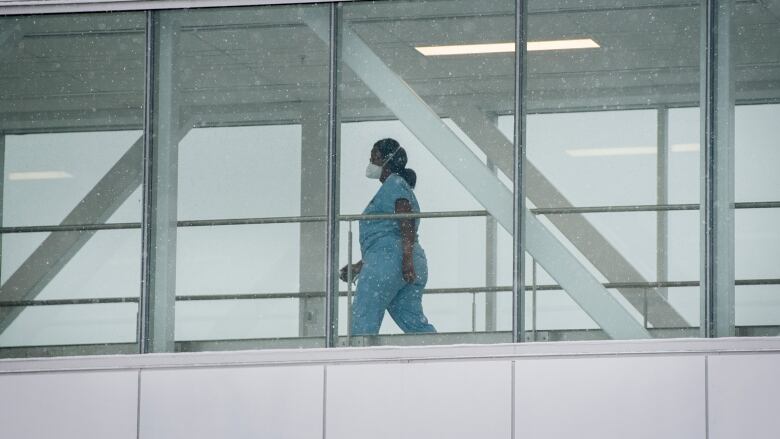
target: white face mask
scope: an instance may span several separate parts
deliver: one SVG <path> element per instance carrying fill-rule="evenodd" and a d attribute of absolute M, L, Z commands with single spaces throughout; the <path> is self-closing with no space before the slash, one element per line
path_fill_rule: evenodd
<path fill-rule="evenodd" d="M 396 150 L 387 157 L 381 166 L 371 163 L 367 165 L 365 172 L 366 177 L 370 179 L 380 179 L 381 177 L 382 171 L 384 167 L 401 148 L 399 146 Z"/>
<path fill-rule="evenodd" d="M 380 178 L 382 173 L 383 167 L 373 164 L 374 163 L 369 163 L 366 168 L 365 174 L 367 178 L 372 179 L 378 179 Z"/>

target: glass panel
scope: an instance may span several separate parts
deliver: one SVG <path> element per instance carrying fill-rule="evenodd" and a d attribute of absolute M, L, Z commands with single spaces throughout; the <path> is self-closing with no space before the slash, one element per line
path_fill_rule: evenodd
<path fill-rule="evenodd" d="M 141 215 L 140 165 L 140 152 L 143 132 L 139 130 L 5 135 L 5 166 L 3 194 L 3 226 L 46 226 L 77 223 L 88 224 L 139 222 Z M 119 203 L 106 212 L 98 212 L 97 206 L 78 218 L 69 217 L 79 204 L 88 201 L 97 204 Z M 125 187 L 105 186 L 111 176 L 127 175 L 128 171 L 133 172 L 133 181 Z M 106 190 L 102 192 L 93 191 L 101 181 Z M 30 200 L 46 200 L 46 203 L 31 203 Z M 125 163 L 129 164 L 130 170 L 121 168 Z"/>
<path fill-rule="evenodd" d="M 668 160 L 667 164 L 668 182 L 666 189 L 669 204 L 698 204 L 700 199 L 700 156 L 699 145 L 701 108 L 688 108 L 673 108 L 668 110 L 668 133 L 671 152 L 667 156 Z"/>
<path fill-rule="evenodd" d="M 674 203 L 698 203 L 698 173 L 699 7 L 687 2 L 650 2 L 637 9 L 619 1 L 594 3 L 584 2 L 560 10 L 546 3 L 530 3 L 529 22 L 527 120 L 528 165 L 527 196 L 539 223 L 528 231 L 548 244 L 528 249 L 543 270 L 538 279 L 563 288 L 543 293 L 537 302 L 538 323 L 544 327 L 574 332 L 554 335 L 550 339 L 585 338 L 635 338 L 669 336 L 658 328 L 682 328 L 687 335 L 698 323 L 697 313 L 690 312 L 689 304 L 675 301 L 668 284 L 655 285 L 673 279 L 698 282 L 698 218 L 695 206 L 675 206 L 692 211 L 675 214 L 659 207 Z M 610 326 L 597 316 L 602 313 L 612 316 Z M 577 329 L 602 329 L 580 334 Z"/>
<path fill-rule="evenodd" d="M 486 2 L 454 1 L 359 2 L 343 4 L 341 27 L 342 46 L 339 73 L 341 213 L 345 215 L 446 212 L 446 218 L 368 220 L 350 216 L 341 223 L 340 264 L 362 261 L 356 287 L 343 282 L 339 286 L 355 296 L 350 306 L 345 296 L 340 311 L 340 335 L 354 335 L 351 344 L 409 344 L 510 341 L 511 307 L 511 237 L 504 229 L 511 230 L 512 182 L 506 175 L 512 171 L 512 115 L 514 107 L 514 1 L 504 0 Z M 447 55 L 442 53 L 462 45 L 502 43 L 497 53 L 474 52 Z M 380 139 L 393 139 L 377 145 L 375 156 L 379 180 L 368 180 L 366 174 L 373 147 Z M 417 174 L 413 180 L 404 169 L 411 169 Z M 352 251 L 347 252 L 350 226 Z M 414 226 L 419 225 L 415 244 Z"/>
<path fill-rule="evenodd" d="M 72 240 L 83 243 L 77 252 L 52 271 L 53 277 L 34 289 L 38 291 L 34 297 L 11 300 L 3 299 L 9 305 L 23 305 L 10 307 L 3 306 L 1 315 L 8 325 L 0 335 L 0 347 L 70 345 L 96 343 L 135 343 L 140 271 L 140 229 L 130 230 L 107 230 L 95 232 L 16 233 L 5 235 L 3 240 L 2 283 L 7 286 L 19 281 L 21 274 L 34 275 L 26 268 L 35 260 L 34 254 L 56 242 Z M 128 352 L 138 351 L 128 347 Z"/>
<path fill-rule="evenodd" d="M 656 228 L 657 212 L 594 213 L 582 215 L 607 242 L 635 267 L 644 280 L 612 280 L 596 269 L 587 257 L 564 235 L 550 222 L 544 218 L 540 219 L 581 264 L 589 269 L 600 282 L 604 283 L 611 296 L 635 319 L 651 330 L 651 335 L 666 337 L 689 336 L 697 331 L 699 316 L 698 287 L 698 239 L 699 215 L 697 210 L 668 212 L 667 243 L 659 242 Z M 540 341 L 588 339 L 607 336 L 602 332 L 591 331 L 600 327 L 555 280 L 541 265 L 527 265 L 527 274 L 532 286 L 526 293 L 528 331 L 533 331 L 535 314 L 536 327 L 551 332 L 548 339 L 536 337 Z M 672 306 L 686 323 L 681 325 L 659 324 L 667 317 L 666 306 Z M 654 293 L 664 298 L 663 302 L 653 300 Z M 666 275 L 665 279 L 659 278 L 659 268 L 663 268 L 660 272 Z M 532 293 L 535 289 L 536 293 L 535 306 Z M 536 260 L 530 259 L 529 263 L 534 264 Z M 653 286 L 642 287 L 652 282 Z M 653 284 L 661 281 L 659 287 Z M 608 288 L 616 284 L 620 287 Z"/>
<path fill-rule="evenodd" d="M 144 86 L 144 13 L 109 13 L 103 14 L 0 17 L 2 63 L 0 69 L 0 156 L 3 170 L 2 191 L 2 250 L 0 308 L 0 356 L 137 352 L 137 304 L 140 293 L 142 145 Z"/>
<path fill-rule="evenodd" d="M 526 318 L 529 323 L 527 330 L 527 339 L 538 341 L 566 341 L 604 339 L 609 337 L 600 328 L 565 291 L 554 285 L 539 285 L 535 301 L 532 293 L 527 293 L 526 300 L 528 310 Z M 687 327 L 677 328 L 655 328 L 649 323 L 647 328 L 654 338 L 669 338 L 696 337 L 699 333 L 698 325 L 699 311 L 698 286 L 693 287 L 666 287 L 667 298 L 691 325 Z M 623 288 L 607 290 L 627 307 L 631 305 L 622 301 L 623 295 L 631 295 L 643 299 L 645 293 L 650 294 L 651 289 Z M 641 321 L 643 316 L 633 309 L 629 310 L 635 318 Z"/>
<path fill-rule="evenodd" d="M 61 262 L 61 266 L 52 268 L 52 278 L 35 287 L 36 295 L 14 300 L 5 299 L 1 314 L 8 325 L 0 336 L 0 347 L 70 345 L 92 343 L 120 343 L 129 344 L 123 352 L 138 352 L 131 345 L 135 343 L 140 271 L 140 230 L 107 230 L 96 232 L 17 233 L 6 235 L 3 240 L 2 281 L 5 286 L 24 281 L 21 275 L 31 276 L 35 274 L 27 269 L 35 260 L 35 254 L 57 242 L 76 242 L 82 245 L 78 252 Z M 74 355 L 85 353 L 73 350 Z"/>
<path fill-rule="evenodd" d="M 735 213 L 735 315 L 738 335 L 751 336 L 778 335 L 780 331 L 780 211 L 780 175 L 777 171 L 780 160 L 780 145 L 777 140 L 777 122 L 780 118 L 780 13 L 777 4 L 772 2 L 735 4 L 734 55 L 734 76 L 736 95 L 735 120 L 735 200 L 738 204 Z"/>
<path fill-rule="evenodd" d="M 158 251 L 153 261 L 159 314 L 175 320 L 175 340 L 181 349 L 194 350 L 315 346 L 324 344 L 324 293 L 327 130 L 328 46 L 306 23 L 305 19 L 328 20 L 328 7 L 285 6 L 168 11 L 158 14 L 159 37 L 158 64 L 157 161 L 161 170 L 155 177 L 159 204 L 154 205 Z M 161 343 L 156 350 L 172 350 L 172 340 L 159 340 L 170 334 L 152 333 Z M 151 325 L 166 325 L 164 319 Z M 178 228 L 169 227 L 177 219 Z"/>
<path fill-rule="evenodd" d="M 736 312 L 735 318 L 739 336 L 777 336 L 780 323 L 780 306 L 777 297 L 780 293 L 780 288 L 777 283 L 765 285 L 740 285 L 736 286 L 735 294 Z"/>

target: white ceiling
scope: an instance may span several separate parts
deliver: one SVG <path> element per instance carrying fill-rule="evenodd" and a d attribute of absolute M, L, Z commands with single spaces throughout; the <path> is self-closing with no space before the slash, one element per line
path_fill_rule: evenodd
<path fill-rule="evenodd" d="M 530 0 L 528 23 L 530 41 L 587 37 L 601 44 L 598 49 L 530 53 L 527 58 L 529 111 L 561 111 L 661 105 L 696 105 L 699 91 L 699 2 L 676 0 L 592 0 L 588 2 L 560 0 Z M 208 9 L 166 12 L 176 28 L 172 86 L 183 116 L 221 123 L 270 123 L 300 119 L 303 109 L 326 108 L 328 47 L 302 22 L 299 6 L 268 7 Z M 60 127 L 141 125 L 144 83 L 144 14 L 137 12 L 107 14 L 0 17 L 0 130 L 45 130 Z M 435 0 L 409 2 L 348 3 L 343 6 L 344 26 L 349 26 L 427 102 L 445 116 L 448 107 L 470 103 L 492 113 L 512 111 L 514 59 L 512 54 L 424 57 L 412 48 L 421 45 L 513 41 L 514 0 Z M 780 0 L 756 0 L 737 2 L 735 54 L 738 99 L 747 102 L 775 101 L 780 98 Z M 339 108 L 346 119 L 392 117 L 349 69 L 342 69 Z M 172 64 L 167 58 L 161 59 L 163 69 Z M 326 6 L 313 6 L 326 13 Z"/>

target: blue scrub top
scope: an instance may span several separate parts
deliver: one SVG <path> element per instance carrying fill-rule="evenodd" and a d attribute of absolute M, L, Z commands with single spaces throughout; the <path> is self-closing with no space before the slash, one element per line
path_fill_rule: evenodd
<path fill-rule="evenodd" d="M 395 213 L 395 204 L 397 199 L 407 199 L 410 203 L 413 212 L 420 213 L 419 205 L 411 187 L 402 177 L 396 174 L 391 174 L 382 185 L 362 214 L 390 214 Z M 361 251 L 364 255 L 378 242 L 384 238 L 390 237 L 400 246 L 400 225 L 398 219 L 383 219 L 379 220 L 359 220 L 359 238 Z M 418 242 L 416 233 L 419 227 L 419 219 L 414 219 L 415 242 Z"/>

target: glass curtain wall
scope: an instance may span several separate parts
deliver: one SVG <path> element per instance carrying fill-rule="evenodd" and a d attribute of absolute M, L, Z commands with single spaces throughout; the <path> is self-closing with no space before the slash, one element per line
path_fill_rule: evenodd
<path fill-rule="evenodd" d="M 515 99 L 515 0 L 350 1 L 336 6 L 336 47 L 330 48 L 332 5 L 231 7 L 154 11 L 150 29 L 142 12 L 0 17 L 0 165 L 3 169 L 0 277 L 0 357 L 93 353 L 138 352 L 140 291 L 148 292 L 150 313 L 141 320 L 148 352 L 325 346 L 328 164 L 337 165 L 338 267 L 346 267 L 338 284 L 338 345 L 484 343 L 512 341 L 513 147 Z M 702 149 L 700 108 L 703 11 L 697 2 L 651 0 L 639 2 L 555 2 L 527 1 L 528 46 L 518 51 L 526 66 L 526 194 L 525 337 L 530 341 L 699 336 L 701 311 Z M 772 128 L 780 116 L 780 12 L 772 2 L 735 2 L 728 42 L 733 53 L 729 84 L 734 90 L 734 309 L 737 335 L 777 335 L 780 312 L 778 148 Z M 330 115 L 337 119 L 336 157 L 328 157 Z M 145 65 L 150 61 L 152 90 L 145 89 Z M 330 95 L 336 96 L 336 114 L 329 114 Z M 150 53 L 145 48 L 147 30 L 153 35 Z M 151 137 L 144 150 L 144 128 Z"/>
<path fill-rule="evenodd" d="M 778 335 L 780 322 L 780 195 L 780 175 L 777 171 L 780 160 L 780 145 L 775 131 L 780 115 L 780 6 L 776 2 L 736 3 L 732 31 L 734 57 L 733 78 L 735 90 L 735 141 L 734 145 L 735 201 L 735 311 L 736 335 L 753 336 Z"/>
<path fill-rule="evenodd" d="M 340 281 L 339 335 L 349 337 L 351 345 L 511 341 L 512 238 L 512 174 L 513 128 L 499 123 L 502 117 L 512 119 L 515 87 L 514 44 L 515 4 L 514 0 L 458 1 L 393 1 L 344 3 L 341 8 L 339 61 L 338 104 L 340 123 L 340 266 L 356 263 L 349 279 L 356 278 L 356 285 Z M 404 238 L 402 227 L 417 227 L 415 247 L 404 256 Z M 416 219 L 370 219 L 370 215 L 410 212 L 421 213 Z M 382 166 L 373 179 L 367 178 L 366 169 L 373 157 L 373 164 Z M 415 276 L 409 276 L 403 259 L 410 258 Z M 411 209 L 404 209 L 403 200 L 410 201 Z"/>
<path fill-rule="evenodd" d="M 154 141 L 156 168 L 153 181 L 151 277 L 157 314 L 151 317 L 151 326 L 167 327 L 175 315 L 175 331 L 151 331 L 153 350 L 172 350 L 172 335 L 181 350 L 218 349 L 221 340 L 245 340 L 247 347 L 298 347 L 323 345 L 324 336 L 326 167 L 327 162 L 328 46 L 307 24 L 304 18 L 328 20 L 329 6 L 300 7 L 293 5 L 280 7 L 228 8 L 160 12 L 156 17 L 157 48 Z"/>
<path fill-rule="evenodd" d="M 1 17 L 0 22 L 0 163 L 2 170 L 2 258 L 0 284 L 0 356 L 53 355 L 59 351 L 52 346 L 71 346 L 70 353 L 88 353 L 87 345 L 101 344 L 101 353 L 136 352 L 137 316 L 141 274 L 141 200 L 144 100 L 144 13 L 100 13 L 81 15 Z"/>
<path fill-rule="evenodd" d="M 530 243 L 531 273 L 536 273 L 531 331 L 537 339 L 678 337 L 698 335 L 699 306 L 698 281 L 699 274 L 698 211 L 699 127 L 698 123 L 700 8 L 689 2 L 672 1 L 579 3 L 575 5 L 530 1 L 528 21 L 527 162 L 527 197 L 534 216 L 563 247 L 556 253 L 535 255 Z M 563 282 L 569 273 L 579 273 L 587 282 Z M 605 324 L 610 318 L 619 316 L 622 322 Z"/>

